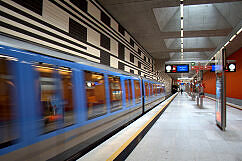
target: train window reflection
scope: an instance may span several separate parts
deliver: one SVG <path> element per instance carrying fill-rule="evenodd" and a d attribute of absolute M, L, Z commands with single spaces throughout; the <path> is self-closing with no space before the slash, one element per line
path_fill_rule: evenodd
<path fill-rule="evenodd" d="M 42 133 L 45 133 L 53 131 L 57 129 L 57 121 L 61 119 L 62 117 L 62 111 L 61 104 L 60 95 L 57 89 L 57 79 L 55 75 L 56 73 L 54 67 L 48 64 L 42 63 L 35 66 L 35 70 L 37 71 L 39 76 L 38 77 L 37 81 L 38 81 L 39 96 L 41 109 L 40 108 L 41 116 Z"/>
<path fill-rule="evenodd" d="M 136 103 L 140 103 L 141 102 L 141 98 L 140 87 L 140 81 L 138 80 L 134 80 L 135 94 L 135 101 Z"/>
<path fill-rule="evenodd" d="M 114 76 L 109 76 L 108 78 L 109 82 L 110 98 L 111 111 L 116 110 L 122 108 L 122 91 L 121 86 L 120 77 Z"/>
<path fill-rule="evenodd" d="M 149 83 L 150 91 L 150 97 L 154 96 L 153 95 L 152 89 L 152 85 L 153 84 Z"/>
<path fill-rule="evenodd" d="M 153 84 L 153 92 L 154 96 L 157 96 L 157 85 L 155 84 Z"/>
<path fill-rule="evenodd" d="M 16 89 L 16 88 L 14 81 L 13 82 L 14 76 L 11 71 L 12 71 L 12 66 L 11 61 L 0 57 L 0 148 L 3 148 L 13 144 L 16 143 L 17 140 L 19 136 L 18 129 L 17 131 L 18 126 L 17 125 L 15 105 L 14 100 L 14 96 Z"/>
<path fill-rule="evenodd" d="M 129 86 L 128 81 L 130 80 L 125 80 L 125 94 L 126 106 L 129 106 L 130 102 L 129 95 L 130 97 Z"/>
<path fill-rule="evenodd" d="M 104 76 L 103 74 L 87 71 L 85 71 L 85 78 L 86 84 L 85 82 L 86 95 L 87 103 L 88 119 L 90 119 L 104 114 L 107 112 L 106 109 L 106 98 L 105 91 Z"/>
<path fill-rule="evenodd" d="M 133 104 L 133 100 L 131 99 L 133 99 L 132 94 L 132 87 L 131 80 L 125 80 L 125 86 L 126 100 L 126 106 L 129 106 Z"/>
<path fill-rule="evenodd" d="M 72 90 L 72 71 L 70 69 L 62 67 L 61 68 L 60 66 L 59 71 L 61 82 L 61 87 L 63 103 L 64 117 L 64 121 L 65 125 L 63 126 L 67 126 L 73 124 L 74 124 L 74 111 L 73 107 Z"/>
<path fill-rule="evenodd" d="M 160 86 L 161 85 L 157 84 L 157 95 L 160 95 Z"/>
<path fill-rule="evenodd" d="M 133 93 L 131 80 L 127 81 L 129 82 L 129 89 L 130 93 L 128 94 L 130 94 L 129 96 L 130 100 L 129 98 L 130 102 L 130 105 L 134 104 L 133 103 Z"/>
<path fill-rule="evenodd" d="M 145 82 L 145 99 L 148 100 L 149 94 L 149 89 L 148 84 L 149 83 Z"/>

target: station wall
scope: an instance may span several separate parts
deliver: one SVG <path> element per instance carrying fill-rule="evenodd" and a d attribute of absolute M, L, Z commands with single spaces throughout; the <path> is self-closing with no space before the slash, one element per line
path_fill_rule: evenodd
<path fill-rule="evenodd" d="M 65 53 L 66 54 L 87 59 L 91 61 L 103 64 L 111 67 L 116 68 L 152 79 L 159 80 L 159 79 L 154 70 L 154 60 L 150 54 L 115 20 L 99 3 L 94 0 L 57 0 L 40 0 L 36 1 L 30 0 L 2 0 L 0 3 L 0 34 L 21 40 L 30 43 Z"/>
<path fill-rule="evenodd" d="M 238 99 L 242 99 L 242 83 L 241 85 L 242 79 L 242 48 L 240 48 L 240 49 L 228 57 L 227 60 L 235 60 L 236 62 L 236 72 L 226 72 L 226 97 Z M 209 71 L 204 74 L 204 78 L 205 90 L 204 88 L 205 93 L 216 95 L 216 77 L 214 72 L 209 72 Z"/>

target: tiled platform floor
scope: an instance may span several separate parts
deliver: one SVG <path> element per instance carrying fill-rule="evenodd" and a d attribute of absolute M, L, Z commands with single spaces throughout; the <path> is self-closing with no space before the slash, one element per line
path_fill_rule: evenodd
<path fill-rule="evenodd" d="M 144 115 L 122 130 L 104 142 L 97 147 L 86 154 L 77 160 L 78 161 L 105 161 L 122 146 L 130 138 L 142 127 L 146 124 L 146 122 L 150 120 L 159 110 L 163 108 L 166 103 L 170 101 L 172 97 L 169 97 L 169 98 Z"/>
<path fill-rule="evenodd" d="M 183 95 L 179 94 L 157 121 L 154 125 L 129 156 L 126 160 L 129 161 L 191 161 L 242 161 L 242 111 L 228 107 L 227 108 L 227 127 L 225 132 L 221 131 L 216 125 L 215 120 L 215 101 L 204 98 L 204 107 L 202 110 L 196 106 L 196 102 L 191 100 L 191 98 L 184 92 Z"/>

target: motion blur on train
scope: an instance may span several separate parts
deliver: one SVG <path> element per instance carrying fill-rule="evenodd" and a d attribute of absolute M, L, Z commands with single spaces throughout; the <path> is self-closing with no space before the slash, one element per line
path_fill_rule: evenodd
<path fill-rule="evenodd" d="M 2 45 L 0 45 L 0 160 L 6 161 L 37 160 L 65 160 L 94 144 L 109 134 L 138 117 L 164 100 L 167 96 L 164 85 L 158 82 L 140 77 L 136 75 L 108 67 L 102 66 L 97 63 L 79 63 L 67 60 L 60 59 L 37 53 Z"/>

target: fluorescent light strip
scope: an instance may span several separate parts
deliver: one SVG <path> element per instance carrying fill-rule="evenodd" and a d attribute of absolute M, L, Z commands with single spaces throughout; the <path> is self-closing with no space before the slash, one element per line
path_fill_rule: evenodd
<path fill-rule="evenodd" d="M 224 46 L 225 47 L 229 44 L 229 40 Z"/>
<path fill-rule="evenodd" d="M 183 12 L 183 4 L 180 4 L 180 10 L 182 14 Z M 181 17 L 183 17 L 182 15 Z"/>
<path fill-rule="evenodd" d="M 242 28 L 240 28 L 240 29 L 236 34 L 238 35 L 242 30 Z"/>
<path fill-rule="evenodd" d="M 233 35 L 230 39 L 229 41 L 231 42 L 237 35 Z"/>
<path fill-rule="evenodd" d="M 184 12 L 184 9 L 183 0 L 180 0 L 180 9 L 181 23 L 181 59 L 183 59 L 183 46 L 184 48 L 183 43 L 183 31 L 184 23 L 183 18 L 184 14 L 183 16 Z"/>
<path fill-rule="evenodd" d="M 236 34 L 231 37 L 229 41 L 225 43 L 225 45 L 220 49 L 224 49 L 238 34 L 240 34 L 241 30 L 242 32 L 242 26 L 237 32 Z M 215 53 L 215 56 L 210 59 L 209 62 L 213 60 L 212 59 L 217 55 Z M 207 64 L 208 64 L 208 63 L 207 62 Z"/>
<path fill-rule="evenodd" d="M 183 18 L 184 16 L 183 8 L 183 4 L 181 4 L 180 7 L 181 7 L 180 10 L 180 15 L 181 13 L 180 17 Z"/>

